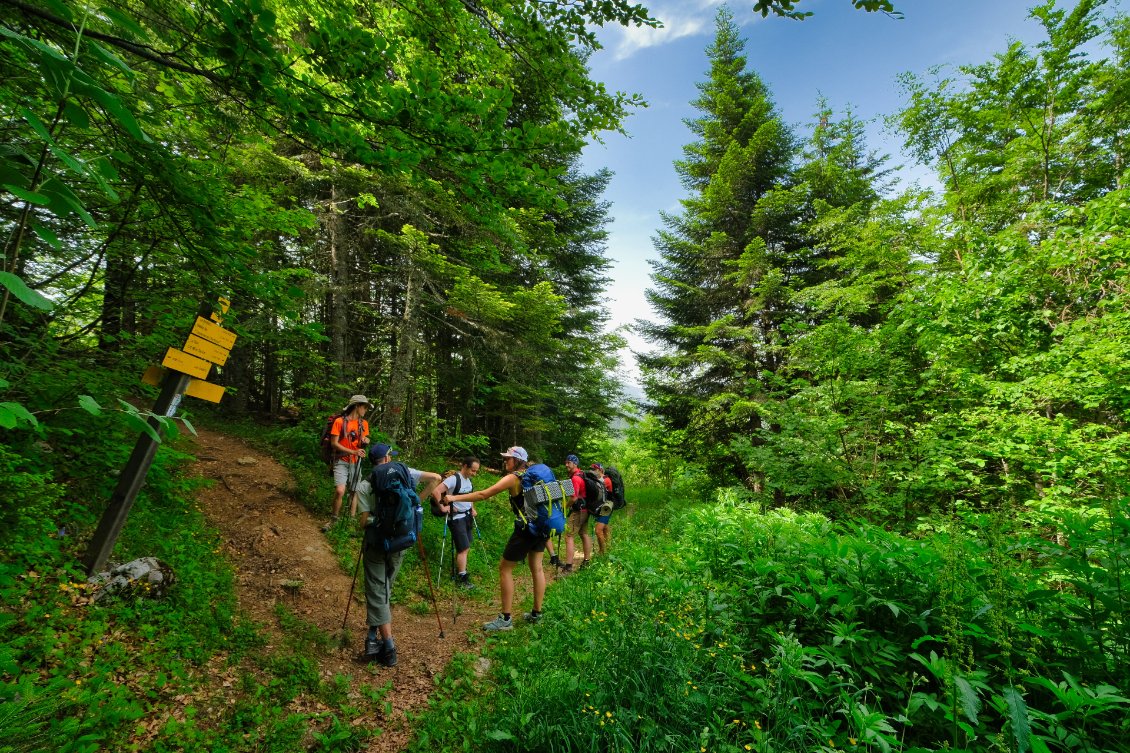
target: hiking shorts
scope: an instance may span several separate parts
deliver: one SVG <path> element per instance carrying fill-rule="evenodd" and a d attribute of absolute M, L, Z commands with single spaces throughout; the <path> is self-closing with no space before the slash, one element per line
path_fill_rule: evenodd
<path fill-rule="evenodd" d="M 570 514 L 567 521 L 567 532 L 570 536 L 586 533 L 585 527 L 589 517 L 589 512 L 585 509 L 581 509 Z"/>
<path fill-rule="evenodd" d="M 353 474 L 357 475 L 356 481 L 360 482 L 362 478 L 358 464 L 342 460 L 336 460 L 333 466 L 333 475 L 335 487 L 349 487 Z"/>
<path fill-rule="evenodd" d="M 523 562 L 530 553 L 543 553 L 548 539 L 530 534 L 523 528 L 519 528 L 517 524 L 513 533 L 507 543 L 502 555 L 503 559 L 516 563 Z"/>
<path fill-rule="evenodd" d="M 595 519 L 597 524 L 603 524 L 608 525 L 611 515 L 610 513 L 609 515 L 597 516 Z"/>
<path fill-rule="evenodd" d="M 450 521 L 449 526 L 455 551 L 461 553 L 470 549 L 472 541 L 473 516 L 469 512 L 462 517 Z"/>
<path fill-rule="evenodd" d="M 404 551 L 389 553 L 380 550 L 375 547 L 366 547 L 363 557 L 368 626 L 378 626 L 390 623 L 392 618 L 390 604 L 392 589 L 403 559 Z"/>

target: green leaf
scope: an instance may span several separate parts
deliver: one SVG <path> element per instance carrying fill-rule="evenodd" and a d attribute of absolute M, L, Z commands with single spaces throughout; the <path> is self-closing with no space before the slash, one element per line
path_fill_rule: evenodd
<path fill-rule="evenodd" d="M 487 738 L 498 741 L 509 740 L 515 740 L 516 738 L 511 734 L 505 731 L 495 729 L 497 730 L 492 730 L 485 733 Z"/>
<path fill-rule="evenodd" d="M 71 189 L 56 178 L 51 178 L 40 187 L 40 191 L 51 199 L 49 208 L 56 216 L 65 217 L 70 213 L 76 214 L 92 229 L 97 227 L 97 223 Z"/>
<path fill-rule="evenodd" d="M 132 34 L 139 40 L 146 40 L 149 38 L 147 33 L 133 18 L 118 10 L 107 6 L 99 7 L 99 12 L 111 20 L 115 26 Z"/>
<path fill-rule="evenodd" d="M 48 312 L 54 308 L 54 303 L 36 291 L 30 288 L 17 276 L 8 272 L 0 272 L 0 286 L 8 289 L 17 299 L 30 306 Z"/>
<path fill-rule="evenodd" d="M 197 432 L 191 422 L 187 418 L 181 417 L 180 419 L 188 430 L 192 435 L 197 436 Z"/>
<path fill-rule="evenodd" d="M 133 114 L 122 103 L 117 97 L 104 89 L 96 87 L 90 87 L 88 92 L 92 98 L 99 102 L 110 116 L 117 120 L 120 125 L 138 141 L 150 143 L 151 139 L 142 131 Z"/>
<path fill-rule="evenodd" d="M 1030 748 L 1030 738 L 1031 734 L 1026 703 L 1020 693 L 1013 687 L 1006 688 L 1002 695 L 1006 705 L 1007 716 L 1012 728 L 1014 738 L 1017 744 L 1017 753 L 1026 753 Z"/>
<path fill-rule="evenodd" d="M 80 407 L 93 415 L 100 415 L 102 411 L 102 407 L 91 397 L 87 395 L 80 395 L 78 401 Z"/>
<path fill-rule="evenodd" d="M 88 42 L 88 49 L 99 59 L 103 62 L 117 68 L 127 75 L 131 77 L 135 75 L 133 70 L 122 60 L 107 50 L 107 49 L 95 42 Z"/>
<path fill-rule="evenodd" d="M 44 6 L 53 13 L 70 22 L 73 22 L 73 15 L 70 8 L 60 0 L 39 0 L 40 4 Z"/>
<path fill-rule="evenodd" d="M 51 202 L 49 197 L 44 194 L 21 188 L 17 186 L 9 184 L 4 184 L 4 188 L 19 198 L 30 203 L 42 206 L 49 206 Z"/>
<path fill-rule="evenodd" d="M 18 403 L 12 402 L 2 402 L 0 405 L 0 427 L 11 429 L 21 423 L 27 423 L 33 426 L 39 425 L 37 419 L 25 407 Z"/>
<path fill-rule="evenodd" d="M 133 429 L 144 432 L 146 434 L 157 443 L 161 443 L 161 438 L 156 430 L 147 420 L 136 413 L 126 413 L 126 423 Z"/>
<path fill-rule="evenodd" d="M 955 677 L 954 681 L 963 712 L 972 724 L 977 724 L 977 718 L 981 705 L 980 699 L 971 684 L 964 677 Z"/>
<path fill-rule="evenodd" d="M 32 229 L 35 234 L 56 250 L 61 250 L 62 244 L 60 240 L 54 232 L 47 228 L 39 225 L 33 225 Z"/>

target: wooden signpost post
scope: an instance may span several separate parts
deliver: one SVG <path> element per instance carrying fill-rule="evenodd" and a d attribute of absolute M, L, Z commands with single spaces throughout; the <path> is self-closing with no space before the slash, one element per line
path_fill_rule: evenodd
<path fill-rule="evenodd" d="M 216 307 L 206 304 L 202 306 L 191 333 L 182 348 L 168 348 L 160 367 L 150 367 L 143 376 L 143 381 L 162 388 L 151 412 L 153 416 L 174 417 L 184 395 L 219 403 L 225 391 L 223 387 L 205 381 L 213 365 L 223 366 L 236 339 L 236 335 L 220 326 L 231 303 L 226 299 L 220 298 Z M 120 475 L 118 484 L 94 534 L 84 560 L 88 574 L 100 571 L 106 563 L 155 456 L 159 442 L 147 432 L 142 432 Z M 159 438 L 162 432 L 162 423 L 152 416 L 148 421 Z"/>

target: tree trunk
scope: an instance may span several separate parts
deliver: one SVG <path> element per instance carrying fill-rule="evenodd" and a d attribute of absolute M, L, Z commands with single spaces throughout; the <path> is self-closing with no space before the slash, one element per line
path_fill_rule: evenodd
<path fill-rule="evenodd" d="M 405 432 L 404 419 L 412 380 L 417 337 L 416 302 L 418 294 L 417 275 L 410 253 L 405 255 L 406 280 L 403 311 L 396 339 L 397 343 L 390 372 L 388 389 L 386 393 L 381 428 L 394 444 Z"/>
<path fill-rule="evenodd" d="M 340 246 L 338 212 L 336 201 L 336 186 L 331 185 L 329 201 L 325 219 L 329 248 L 331 276 L 330 312 L 331 348 L 330 361 L 337 366 L 338 381 L 344 383 L 346 379 L 345 367 L 346 357 L 346 333 L 348 325 L 348 299 L 347 288 L 349 277 L 349 265 L 346 251 Z"/>

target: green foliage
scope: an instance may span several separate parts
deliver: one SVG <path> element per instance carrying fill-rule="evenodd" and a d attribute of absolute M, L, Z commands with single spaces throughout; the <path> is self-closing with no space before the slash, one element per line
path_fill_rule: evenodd
<path fill-rule="evenodd" d="M 551 588 L 542 625 L 487 640 L 488 674 L 478 676 L 472 658 L 456 661 L 444 676 L 430 711 L 419 720 L 412 750 L 467 748 L 490 750 L 782 751 L 881 750 L 887 751 L 1116 750 L 1126 729 L 1125 627 L 1117 607 L 1130 537 L 1125 500 L 1111 518 L 1077 526 L 1062 544 L 1049 543 L 1038 530 L 989 516 L 957 520 L 945 529 L 909 539 L 863 523 L 837 525 L 821 515 L 775 510 L 764 514 L 748 504 L 720 501 L 710 505 L 679 503 L 667 495 L 640 489 L 630 517 L 613 517 L 613 556 Z M 1100 592 L 1107 605 L 1084 618 L 1078 613 Z M 1085 552 L 1092 568 L 1079 572 L 1077 552 Z"/>

